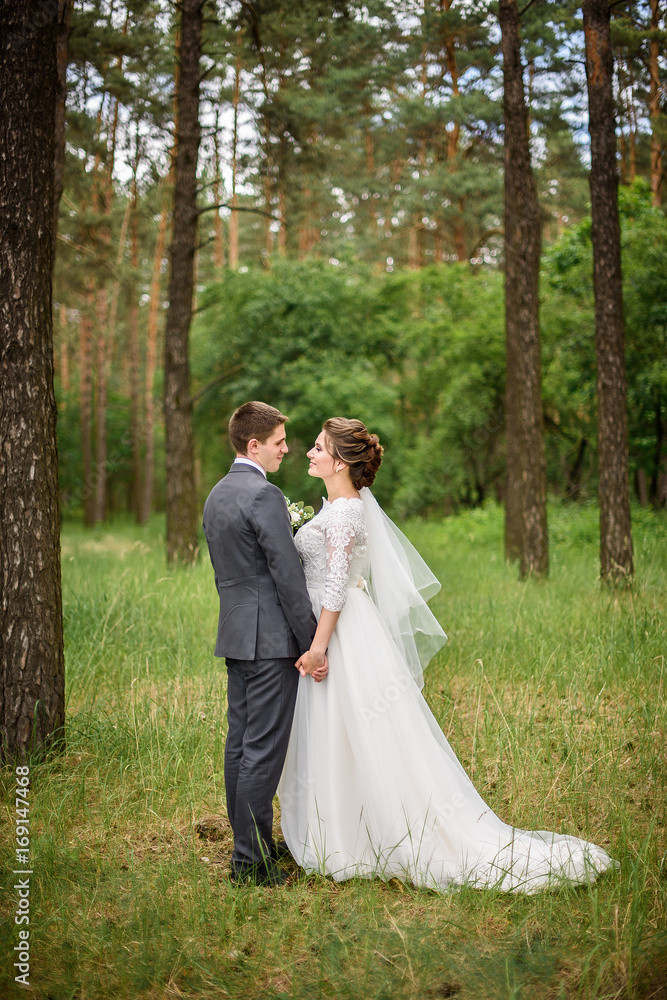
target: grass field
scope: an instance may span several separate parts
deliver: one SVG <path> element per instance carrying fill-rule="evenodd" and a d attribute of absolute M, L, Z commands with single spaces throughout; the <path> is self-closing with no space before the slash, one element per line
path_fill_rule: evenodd
<path fill-rule="evenodd" d="M 633 588 L 611 593 L 598 582 L 596 509 L 554 506 L 550 509 L 551 569 L 549 583 L 519 583 L 502 558 L 502 510 L 491 506 L 439 522 L 411 522 L 405 529 L 444 584 L 432 607 L 451 638 L 427 672 L 425 695 L 460 759 L 493 809 L 514 826 L 574 833 L 604 846 L 621 866 L 591 887 L 567 888 L 530 897 L 467 889 L 442 896 L 395 882 L 357 880 L 340 884 L 315 876 L 276 890 L 233 886 L 227 877 L 232 842 L 224 807 L 225 670 L 212 655 L 217 613 L 213 574 L 206 554 L 193 569 L 166 570 L 160 520 L 144 530 L 123 524 L 88 531 L 67 524 L 62 535 L 67 667 L 67 750 L 63 758 L 31 768 L 31 996 L 44 1000 L 123 998 L 424 998 L 455 997 L 461 1000 L 667 997 L 666 864 L 666 788 L 667 518 L 636 508 L 633 525 L 637 576 Z M 13 886 L 14 774 L 3 771 L 3 879 L 1 996 L 26 995 L 13 981 L 16 895 Z"/>

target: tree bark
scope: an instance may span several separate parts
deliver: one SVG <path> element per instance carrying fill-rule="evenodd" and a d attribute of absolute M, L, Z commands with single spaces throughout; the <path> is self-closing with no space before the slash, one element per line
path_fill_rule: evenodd
<path fill-rule="evenodd" d="M 539 305 L 540 220 L 535 181 L 531 167 L 527 112 L 520 55 L 519 14 L 516 0 L 500 0 L 499 13 L 502 36 L 504 83 L 505 172 L 505 270 L 507 365 L 506 403 L 508 450 L 508 504 L 506 510 L 506 551 L 510 556 L 520 548 L 520 575 L 546 575 L 548 571 L 548 544 L 546 502 L 546 470 L 544 453 L 541 393 Z"/>
<path fill-rule="evenodd" d="M 165 397 L 164 401 L 166 449 L 167 558 L 170 563 L 175 561 L 192 562 L 196 559 L 198 514 L 194 467 L 194 443 L 191 418 L 189 365 L 189 330 L 191 321 L 194 284 L 194 262 L 197 232 L 197 164 L 200 136 L 199 111 L 200 61 L 203 0 L 183 0 L 179 57 L 180 68 L 177 93 L 177 145 L 175 167 L 174 202 L 168 313 L 165 334 Z"/>
<path fill-rule="evenodd" d="M 632 576 L 633 569 L 630 505 L 627 413 L 627 388 L 624 351 L 624 327 L 619 220 L 617 194 L 618 185 L 613 90 L 612 83 L 613 61 L 610 37 L 610 6 L 608 0 L 584 0 L 583 9 L 591 150 L 590 186 L 591 190 L 597 371 L 599 491 L 600 509 L 600 566 L 602 579 L 610 582 Z"/>
<path fill-rule="evenodd" d="M 3 106 L 0 121 L 0 312 L 0 604 L 0 646 L 2 678 L 0 689 L 0 758 L 5 764 L 64 745 L 64 668 L 58 480 L 51 287 L 53 258 L 55 113 L 56 109 L 58 2 L 1 0 L 0 90 Z"/>

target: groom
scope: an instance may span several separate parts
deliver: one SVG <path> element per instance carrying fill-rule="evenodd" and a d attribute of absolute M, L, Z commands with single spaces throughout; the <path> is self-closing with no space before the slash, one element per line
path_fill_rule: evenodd
<path fill-rule="evenodd" d="M 213 488 L 205 504 L 203 522 L 221 605 L 215 656 L 225 657 L 228 674 L 228 727 L 224 767 L 228 815 L 233 831 L 232 880 L 274 885 L 283 883 L 287 877 L 276 864 L 278 852 L 272 841 L 273 799 L 285 760 L 296 698 L 299 675 L 294 661 L 310 648 L 316 626 L 299 557 L 295 548 L 286 501 L 280 489 L 267 481 L 267 472 L 276 472 L 288 451 L 284 425 L 287 419 L 278 409 L 255 400 L 238 408 L 231 417 L 228 434 L 237 456 L 228 474 Z M 326 675 L 327 663 L 310 660 L 313 679 L 322 680 Z"/>

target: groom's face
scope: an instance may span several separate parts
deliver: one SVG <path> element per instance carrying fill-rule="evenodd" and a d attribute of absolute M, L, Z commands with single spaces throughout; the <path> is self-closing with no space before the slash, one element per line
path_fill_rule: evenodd
<path fill-rule="evenodd" d="M 264 469 L 268 473 L 276 472 L 279 468 L 283 458 L 289 450 L 286 444 L 286 434 L 284 425 L 280 423 L 263 443 L 253 439 L 249 444 L 249 456 L 255 459 Z"/>

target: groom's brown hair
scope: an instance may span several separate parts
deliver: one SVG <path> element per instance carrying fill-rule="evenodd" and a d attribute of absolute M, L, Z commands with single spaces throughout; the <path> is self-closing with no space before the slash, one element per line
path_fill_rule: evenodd
<path fill-rule="evenodd" d="M 236 451 L 246 455 L 249 441 L 255 439 L 263 444 L 275 429 L 289 419 L 277 409 L 261 401 L 250 401 L 237 408 L 232 415 L 229 424 L 229 435 L 232 446 Z"/>

